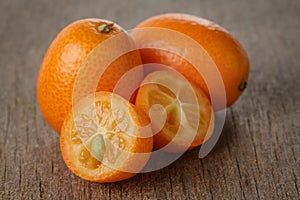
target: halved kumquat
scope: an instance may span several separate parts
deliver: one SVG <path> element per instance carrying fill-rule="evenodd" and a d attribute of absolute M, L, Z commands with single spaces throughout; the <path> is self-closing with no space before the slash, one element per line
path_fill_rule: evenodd
<path fill-rule="evenodd" d="M 79 102 L 73 110 L 66 118 L 62 127 L 60 142 L 61 150 L 64 160 L 69 169 L 78 176 L 89 181 L 102 182 L 111 182 L 120 181 L 131 177 L 142 170 L 149 159 L 153 144 L 151 127 L 149 126 L 149 121 L 148 116 L 139 110 L 133 105 L 118 95 L 108 92 L 99 92 L 92 95 L 88 96 Z"/>
<path fill-rule="evenodd" d="M 176 152 L 184 151 L 199 146 L 209 138 L 212 133 L 214 125 L 214 115 L 212 107 L 209 100 L 206 96 L 204 92 L 190 84 L 183 76 L 170 70 L 165 71 L 158 71 L 150 73 L 143 81 L 136 98 L 136 106 L 142 110 L 149 113 L 154 134 L 154 146 L 157 150 L 162 148 L 167 151 Z"/>

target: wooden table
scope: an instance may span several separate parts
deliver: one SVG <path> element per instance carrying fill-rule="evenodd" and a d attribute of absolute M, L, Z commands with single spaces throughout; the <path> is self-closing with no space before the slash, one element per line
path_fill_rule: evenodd
<path fill-rule="evenodd" d="M 207 1 L 191 0 L 187 1 L 169 0 L 136 1 L 132 0 L 74 1 L 47 0 L 9 1 L 1 0 L 0 5 L 0 64 L 1 68 L 0 85 L 0 157 L 0 199 L 132 199 L 299 199 L 300 181 L 300 62 L 300 1 L 294 0 L 257 0 Z M 63 27 L 77 19 L 88 17 L 106 18 L 114 21 L 129 29 L 145 18 L 163 12 L 183 12 L 198 15 L 215 21 L 228 29 L 243 44 L 249 55 L 251 62 L 251 74 L 249 87 L 239 101 L 227 111 L 226 122 L 220 140 L 212 152 L 202 160 L 198 158 L 199 148 L 186 153 L 173 164 L 159 171 L 138 175 L 126 181 L 109 184 L 98 184 L 85 181 L 72 174 L 65 165 L 60 154 L 58 135 L 48 126 L 41 116 L 36 100 L 35 84 L 40 62 L 50 42 Z"/>

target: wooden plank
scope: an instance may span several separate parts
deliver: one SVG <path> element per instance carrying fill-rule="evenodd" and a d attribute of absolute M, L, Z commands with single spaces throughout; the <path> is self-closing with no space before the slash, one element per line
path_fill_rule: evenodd
<path fill-rule="evenodd" d="M 296 0 L 284 1 L 277 0 L 251 1 L 244 0 L 220 2 L 216 0 L 208 1 L 192 0 L 188 1 L 157 0 L 137 2 L 133 0 L 81 1 L 74 4 L 68 1 L 40 1 L 36 0 L 22 1 L 0 1 L 0 43 L 0 112 L 0 199 L 300 199 L 300 88 L 300 69 L 299 64 L 300 36 L 300 25 L 299 16 L 300 2 Z M 198 157 L 199 148 L 186 153 L 173 164 L 159 171 L 137 175 L 131 179 L 117 183 L 103 184 L 87 182 L 73 175 L 64 164 L 59 150 L 59 138 L 43 120 L 36 102 L 35 83 L 39 65 L 48 46 L 57 33 L 67 24 L 79 18 L 90 17 L 107 18 L 120 24 L 129 29 L 145 18 L 160 13 L 177 11 L 183 12 L 205 17 L 215 21 L 229 29 L 241 42 L 249 54 L 251 62 L 251 76 L 248 89 L 240 100 L 228 110 L 226 121 L 220 140 L 212 152 L 201 161 Z"/>

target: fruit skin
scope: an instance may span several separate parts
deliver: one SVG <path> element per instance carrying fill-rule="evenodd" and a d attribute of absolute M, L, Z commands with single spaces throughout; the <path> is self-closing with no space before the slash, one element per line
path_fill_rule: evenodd
<path fill-rule="evenodd" d="M 98 19 L 82 19 L 71 24 L 66 27 L 58 34 L 49 47 L 41 64 L 37 80 L 37 98 L 41 112 L 46 120 L 53 129 L 59 133 L 64 119 L 72 107 L 72 99 L 74 83 L 80 67 L 85 61 L 93 50 L 101 43 L 107 39 L 115 36 L 120 33 L 124 33 L 124 30 L 118 25 L 106 20 Z M 140 56 L 138 51 L 132 51 L 114 61 L 106 70 L 102 76 L 97 88 L 97 90 L 112 91 L 119 78 L 130 69 L 141 64 Z M 109 24 L 110 30 L 105 30 L 106 32 L 99 31 L 98 27 L 103 24 Z M 142 80 L 143 72 L 139 73 L 133 81 L 138 83 Z M 90 72 L 91 75 L 96 73 Z M 123 42 L 127 42 L 125 38 Z M 116 46 L 112 48 L 119 48 Z"/>
<path fill-rule="evenodd" d="M 181 57 L 171 52 L 156 49 L 169 44 L 152 41 L 151 38 L 146 35 L 137 37 L 134 31 L 140 28 L 149 28 L 154 27 L 167 29 L 179 32 L 193 39 L 204 48 L 216 64 L 224 83 L 227 100 L 227 108 L 238 99 L 245 87 L 243 83 L 247 82 L 249 74 L 249 60 L 245 51 L 239 42 L 231 36 L 228 32 L 218 25 L 205 19 L 190 15 L 175 13 L 169 13 L 152 17 L 142 22 L 132 31 L 131 35 L 136 44 L 140 49 L 143 63 L 157 63 L 166 65 L 175 69 L 181 73 L 189 80 L 203 89 L 208 96 L 210 96 L 206 85 L 202 77 L 192 65 Z M 218 101 L 214 107 L 216 110 L 225 109 Z M 220 98 L 217 94 L 215 98 Z M 190 55 L 197 57 L 198 55 Z"/>
<path fill-rule="evenodd" d="M 176 118 L 168 115 L 164 126 L 161 130 L 157 132 L 154 127 L 153 133 L 154 147 L 157 149 L 161 149 L 168 152 L 181 152 L 192 149 L 202 144 L 209 139 L 213 132 L 214 128 L 214 112 L 210 102 L 205 93 L 199 88 L 191 84 L 191 89 L 190 87 L 184 88 L 185 92 L 190 95 L 190 92 L 193 92 L 197 100 L 199 112 L 199 121 L 195 122 L 199 124 L 196 134 L 191 136 L 185 134 L 191 133 L 186 129 L 184 129 L 183 134 L 177 139 L 174 137 L 179 134 L 177 126 L 177 130 L 167 128 L 166 124 L 169 119 Z M 153 95 L 157 92 L 159 83 L 158 79 L 162 79 L 170 84 L 170 88 L 164 87 L 163 91 L 170 91 L 169 96 L 172 96 L 174 102 L 176 98 L 180 100 L 180 96 L 176 97 L 170 89 L 173 88 L 173 92 L 176 87 L 175 85 L 178 83 L 185 87 L 186 82 L 182 82 L 180 78 L 175 73 L 171 71 L 156 71 L 147 75 L 141 84 L 140 88 L 137 95 L 135 103 L 136 107 L 148 114 L 151 107 L 156 104 L 162 105 L 164 107 L 171 105 L 166 102 L 161 94 L 157 93 L 159 95 Z M 179 124 L 183 127 L 188 127 L 188 124 Z M 192 112 L 197 111 L 197 108 L 192 110 Z M 176 80 L 177 81 L 173 83 L 172 80 Z M 174 125 L 174 121 L 170 123 Z M 193 123 L 191 120 L 187 122 Z M 189 139 L 193 136 L 192 140 Z M 183 101 L 182 103 L 187 103 Z M 164 146 L 169 145 L 166 147 Z M 153 129 L 153 123 L 152 126 Z"/>
<path fill-rule="evenodd" d="M 126 159 L 121 161 L 122 166 L 116 166 L 120 169 L 134 170 L 136 173 L 127 172 L 111 168 L 103 164 L 99 167 L 95 169 L 89 169 L 80 164 L 78 156 L 79 152 L 75 146 L 77 144 L 72 144 L 71 134 L 74 127 L 74 116 L 76 117 L 72 111 L 68 114 L 63 124 L 60 137 L 60 146 L 63 159 L 70 170 L 78 176 L 86 180 L 94 182 L 107 183 L 121 181 L 132 177 L 141 170 L 143 169 L 149 159 L 153 146 L 152 130 L 150 126 L 145 126 L 149 125 L 150 121 L 147 115 L 132 104 L 120 96 L 119 95 L 108 92 L 101 91 L 83 98 L 74 108 L 75 113 L 79 111 L 80 112 L 88 107 L 87 102 L 90 103 L 88 99 L 95 98 L 94 101 L 111 101 L 112 97 L 116 98 L 115 102 L 117 106 L 124 105 L 129 108 L 128 114 L 130 114 L 135 124 L 141 127 L 146 127 L 142 132 L 136 132 L 132 138 L 132 142 L 126 150 L 134 154 L 129 154 L 125 157 Z M 133 153 L 147 153 L 142 156 L 137 155 Z"/>

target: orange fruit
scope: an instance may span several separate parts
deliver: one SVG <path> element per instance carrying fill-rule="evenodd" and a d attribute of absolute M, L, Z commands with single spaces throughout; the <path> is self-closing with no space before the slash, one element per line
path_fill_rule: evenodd
<path fill-rule="evenodd" d="M 127 72 L 133 68 L 141 64 L 141 60 L 139 52 L 134 49 L 133 42 L 123 29 L 118 25 L 109 21 L 100 19 L 84 19 L 75 22 L 67 26 L 58 34 L 49 47 L 41 64 L 37 80 L 37 98 L 41 112 L 46 120 L 52 127 L 55 131 L 60 132 L 63 121 L 68 113 L 71 109 L 75 88 L 77 93 L 82 92 L 81 97 L 86 96 L 86 94 L 98 91 L 112 91 L 120 78 Z M 129 85 L 138 85 L 144 76 L 142 68 L 132 79 Z M 113 58 L 112 55 L 118 55 L 122 51 L 127 52 L 111 61 L 107 59 Z M 77 79 L 82 80 L 78 83 L 77 90 L 74 86 Z M 91 87 L 96 79 L 95 89 Z M 104 71 L 101 76 L 98 76 L 100 70 Z M 109 63 L 107 68 L 103 63 Z M 80 70 L 83 72 L 78 76 Z M 75 95 L 78 97 L 81 95 L 77 94 Z"/>
<path fill-rule="evenodd" d="M 188 37 L 198 44 L 201 45 L 217 66 L 224 84 L 226 96 L 226 103 L 220 103 L 221 94 L 218 90 L 213 97 L 217 99 L 214 108 L 219 110 L 231 105 L 239 98 L 247 84 L 249 72 L 249 60 L 245 51 L 239 42 L 224 29 L 218 25 L 205 19 L 185 14 L 180 14 L 172 13 L 170 14 L 164 14 L 152 17 L 142 22 L 132 31 L 131 35 L 140 51 L 143 63 L 157 63 L 166 65 L 175 69 L 196 85 L 204 90 L 205 93 L 212 98 L 209 94 L 208 87 L 205 82 L 206 79 L 214 80 L 217 74 L 211 74 L 210 77 L 202 77 L 190 62 L 184 58 L 188 57 L 191 58 L 196 58 L 200 56 L 197 52 L 183 44 L 179 44 L 175 46 L 167 41 L 166 38 L 175 37 L 170 31 L 166 32 L 165 30 L 175 31 Z M 161 28 L 162 34 L 154 39 L 154 29 L 148 28 Z M 137 32 L 144 28 L 144 33 Z M 184 41 L 178 40 L 179 43 Z"/>
<path fill-rule="evenodd" d="M 145 126 L 150 124 L 149 119 L 146 114 L 137 109 L 134 105 L 130 103 L 119 95 L 108 92 L 101 91 L 83 98 L 66 117 L 61 130 L 60 145 L 63 158 L 66 164 L 71 171 L 78 176 L 86 180 L 98 182 L 114 182 L 123 180 L 132 177 L 144 167 L 149 158 L 153 144 L 151 126 Z"/>
<path fill-rule="evenodd" d="M 145 112 L 149 113 L 154 136 L 154 148 L 172 152 L 181 152 L 198 146 L 207 140 L 212 134 L 214 126 L 214 115 L 212 107 L 208 98 L 200 89 L 191 85 L 181 74 L 180 76 L 172 71 L 166 70 L 168 71 L 157 71 L 149 74 L 143 81 L 138 92 L 136 99 L 136 106 Z"/>

